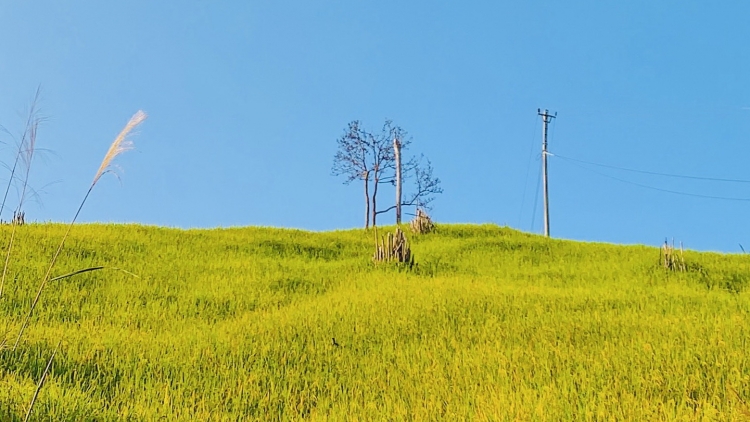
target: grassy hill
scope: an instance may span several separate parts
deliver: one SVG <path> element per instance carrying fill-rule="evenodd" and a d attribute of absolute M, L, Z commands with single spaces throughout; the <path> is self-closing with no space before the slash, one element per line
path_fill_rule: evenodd
<path fill-rule="evenodd" d="M 669 272 L 659 266 L 658 248 L 550 240 L 495 226 L 440 225 L 438 233 L 410 237 L 418 265 L 413 271 L 371 264 L 374 236 L 361 230 L 319 233 L 267 228 L 181 230 L 129 225 L 81 225 L 74 228 L 54 271 L 56 275 L 101 264 L 105 269 L 49 283 L 18 349 L 0 350 L 0 421 L 22 420 L 49 357 L 60 340 L 62 345 L 33 411 L 38 420 L 372 420 L 750 420 L 750 340 L 750 256 L 686 252 L 687 272 Z M 0 333 L 12 345 L 50 259 L 66 228 L 58 224 L 33 224 L 20 227 L 0 305 Z M 0 245 L 7 245 L 10 227 L 0 226 Z"/>

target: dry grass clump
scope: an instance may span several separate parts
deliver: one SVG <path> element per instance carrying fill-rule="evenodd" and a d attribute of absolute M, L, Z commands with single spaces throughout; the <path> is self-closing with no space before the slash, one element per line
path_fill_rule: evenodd
<path fill-rule="evenodd" d="M 674 238 L 671 246 L 666 239 L 660 250 L 660 264 L 666 269 L 673 271 L 686 271 L 687 268 L 684 257 L 684 250 L 681 241 L 679 250 L 676 250 L 674 244 Z"/>
<path fill-rule="evenodd" d="M 18 225 L 24 225 L 25 223 L 25 212 L 21 211 L 14 211 L 12 221 L 11 219 L 11 224 Z"/>
<path fill-rule="evenodd" d="M 432 232 L 435 228 L 435 225 L 428 214 L 422 209 L 418 209 L 414 219 L 411 220 L 410 225 L 411 231 L 416 234 L 424 234 Z"/>
<path fill-rule="evenodd" d="M 412 254 L 408 240 L 403 232 L 397 227 L 394 233 L 389 233 L 385 236 L 381 238 L 379 244 L 376 236 L 376 250 L 373 256 L 373 261 L 377 262 L 394 262 L 407 265 L 408 267 L 412 267 L 414 263 L 414 258 Z"/>

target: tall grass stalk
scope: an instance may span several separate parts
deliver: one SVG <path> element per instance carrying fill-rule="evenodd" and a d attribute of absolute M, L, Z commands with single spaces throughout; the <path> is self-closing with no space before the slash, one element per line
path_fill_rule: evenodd
<path fill-rule="evenodd" d="M 54 358 L 59 348 L 61 340 L 57 345 L 52 354 L 38 383 L 24 419 L 24 422 L 28 421 L 30 417 L 35 403 L 42 388 L 51 367 Z"/>
<path fill-rule="evenodd" d="M 119 155 L 133 148 L 132 144 L 127 138 L 131 131 L 146 119 L 147 115 L 143 111 L 139 110 L 132 117 L 110 146 L 92 182 L 85 195 L 67 229 L 58 247 L 51 260 L 45 275 L 40 283 L 38 290 L 27 315 L 23 321 L 13 348 L 15 351 L 17 347 L 41 296 L 43 290 L 50 278 L 51 272 L 68 236 L 93 188 L 104 174 L 112 171 L 112 161 Z"/>
<path fill-rule="evenodd" d="M 16 213 L 20 213 L 22 209 L 25 199 L 30 171 L 36 145 L 36 138 L 39 126 L 43 119 L 39 116 L 37 107 L 40 93 L 40 88 L 38 88 L 32 101 L 26 125 L 21 139 L 19 143 L 14 164 L 12 168 L 5 194 L 0 209 L 0 217 L 4 208 L 11 185 L 15 177 L 16 170 L 20 161 L 25 165 L 25 174 L 23 179 L 19 201 L 16 209 Z M 12 226 L 10 239 L 6 251 L 6 256 L 2 274 L 0 278 L 0 298 L 3 293 L 17 226 L 18 222 L 14 217 L 11 222 Z"/>
<path fill-rule="evenodd" d="M 24 131 L 22 138 L 18 145 L 19 145 L 11 172 L 3 199 L 0 205 L 0 216 L 4 210 L 10 188 L 15 177 L 15 173 L 23 152 L 23 147 L 26 137 L 29 133 L 28 129 L 32 126 L 32 120 L 38 119 L 37 110 L 41 87 L 38 87 L 33 100 L 32 101 Z"/>

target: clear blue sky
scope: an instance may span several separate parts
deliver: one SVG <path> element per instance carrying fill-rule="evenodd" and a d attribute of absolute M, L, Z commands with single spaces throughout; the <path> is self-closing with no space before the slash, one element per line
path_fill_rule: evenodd
<path fill-rule="evenodd" d="M 263 225 L 322 230 L 362 226 L 361 186 L 346 186 L 330 174 L 336 139 L 350 120 L 359 119 L 375 129 L 388 117 L 412 134 L 414 150 L 429 156 L 446 192 L 435 200 L 433 214 L 438 222 L 496 223 L 527 230 L 541 231 L 541 199 L 533 215 L 540 164 L 541 125 L 537 107 L 559 113 L 550 131 L 550 152 L 591 162 L 650 171 L 712 177 L 750 179 L 750 25 L 750 3 L 681 1 L 581 2 L 517 2 L 351 1 L 121 2 L 0 0 L 0 123 L 13 132 L 21 130 L 23 114 L 38 84 L 42 84 L 42 110 L 49 119 L 39 132 L 39 147 L 49 149 L 34 162 L 32 185 L 41 192 L 39 202 L 26 205 L 29 220 L 69 221 L 111 141 L 135 110 L 144 109 L 150 116 L 134 139 L 137 149 L 119 158 L 123 182 L 107 176 L 92 194 L 80 221 L 127 222 L 183 227 Z M 667 236 L 695 249 L 738 252 L 740 242 L 750 251 L 750 201 L 724 201 L 676 195 L 624 183 L 550 157 L 551 231 L 556 238 L 658 245 Z M 610 176 L 667 190 L 750 199 L 750 185 L 669 178 L 586 166 Z M 12 147 L 0 148 L 0 161 L 12 161 Z"/>

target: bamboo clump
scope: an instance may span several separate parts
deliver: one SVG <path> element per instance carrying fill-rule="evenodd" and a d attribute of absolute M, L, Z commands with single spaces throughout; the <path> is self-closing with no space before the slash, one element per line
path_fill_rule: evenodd
<path fill-rule="evenodd" d="M 662 266 L 666 269 L 673 271 L 686 271 L 687 268 L 685 263 L 684 254 L 684 250 L 681 241 L 679 250 L 675 250 L 674 243 L 674 239 L 671 246 L 666 239 L 660 250 L 660 261 Z"/>
<path fill-rule="evenodd" d="M 416 234 L 424 234 L 432 232 L 434 230 L 435 226 L 433 222 L 427 213 L 423 209 L 418 209 L 416 214 L 413 220 L 411 220 L 410 225 L 411 231 Z"/>
<path fill-rule="evenodd" d="M 381 238 L 379 242 L 376 236 L 376 249 L 372 260 L 376 262 L 395 262 L 408 265 L 410 267 L 414 264 L 414 260 L 409 243 L 404 233 L 398 227 L 394 233 L 389 233 Z"/>

